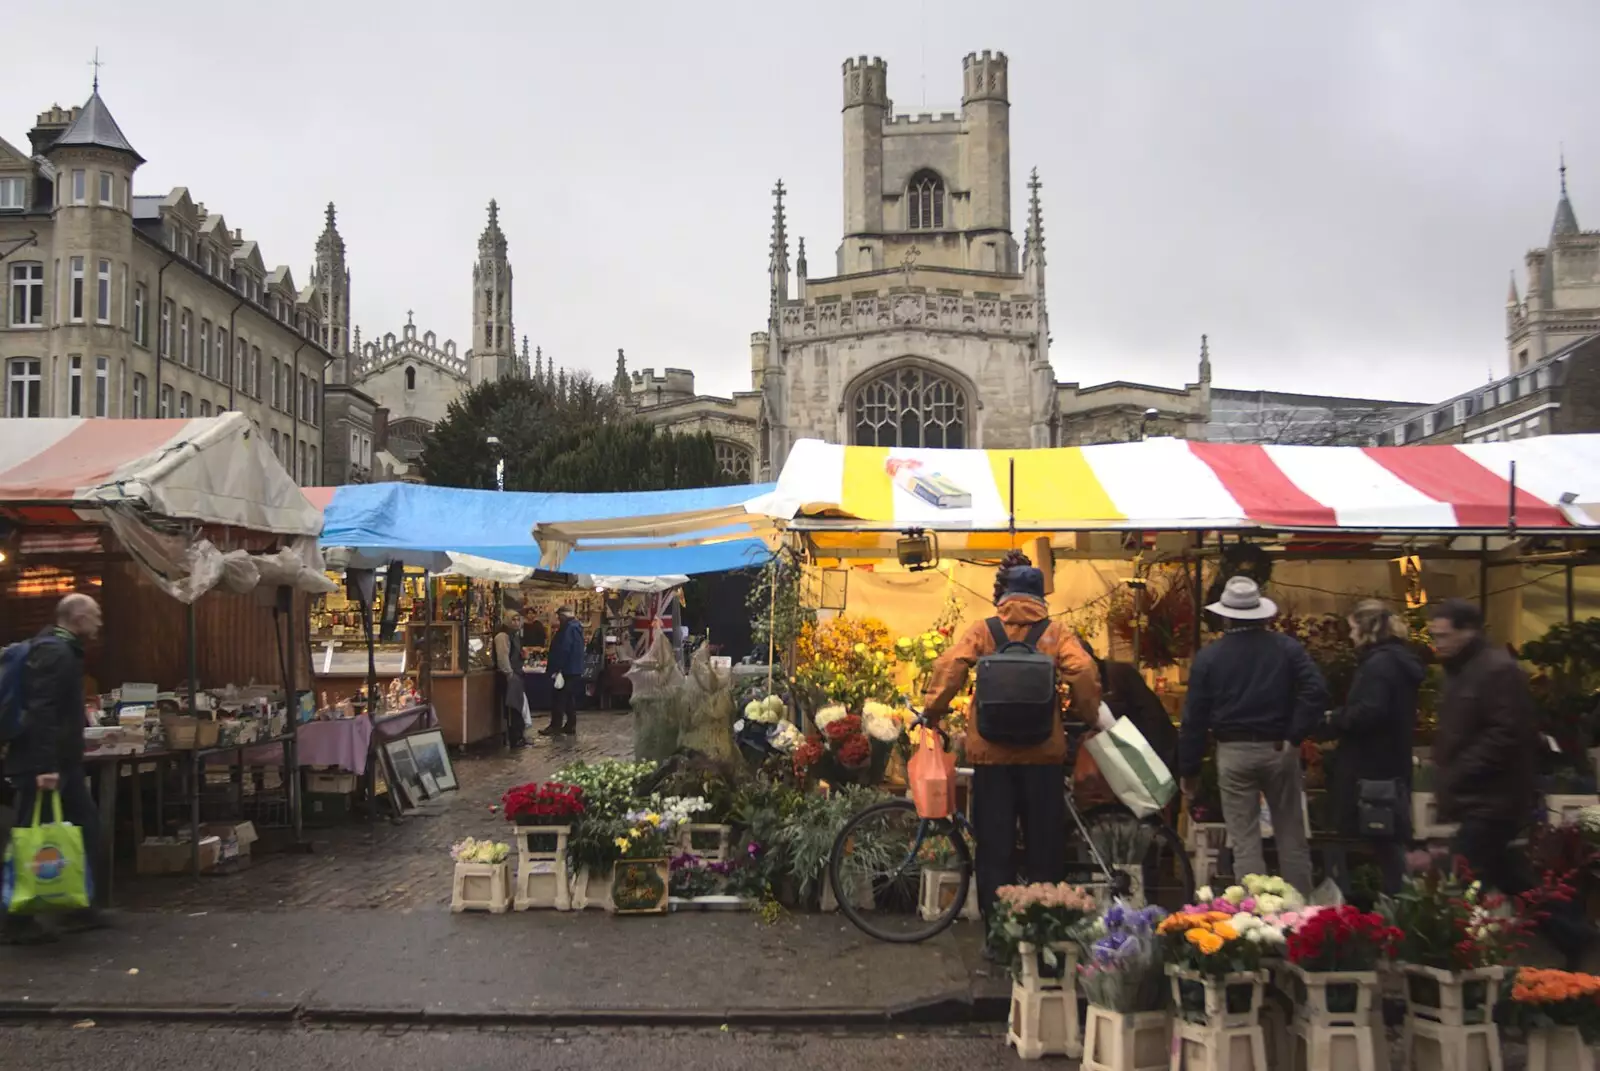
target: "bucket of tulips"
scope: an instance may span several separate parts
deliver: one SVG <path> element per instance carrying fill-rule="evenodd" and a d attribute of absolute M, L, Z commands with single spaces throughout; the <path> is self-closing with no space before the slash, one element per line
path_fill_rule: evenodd
<path fill-rule="evenodd" d="M 1393 951 L 1403 935 L 1379 914 L 1363 912 L 1352 906 L 1307 909 L 1300 921 L 1287 935 L 1287 949 L 1297 1017 L 1314 1022 L 1367 1025 L 1379 993 L 1378 967 Z"/>
<path fill-rule="evenodd" d="M 1163 943 L 1155 930 L 1166 915 L 1158 906 L 1136 909 L 1117 903 L 1108 908 L 1084 935 L 1086 960 L 1078 969 L 1078 988 L 1089 1001 L 1084 1047 L 1086 1065 L 1111 1071 L 1164 1071 L 1168 1066 L 1171 1026 L 1163 968 Z"/>
<path fill-rule="evenodd" d="M 1562 971 L 1524 968 L 1517 972 L 1511 992 L 1509 1021 L 1524 1032 L 1528 1042 L 1528 1071 L 1594 1071 L 1593 1046 L 1600 1042 L 1600 976 Z"/>
<path fill-rule="evenodd" d="M 991 912 L 989 942 L 999 961 L 1009 963 L 1013 976 L 1012 1012 L 1007 1040 L 1025 1058 L 1032 1059 L 1047 1055 L 1081 1056 L 1082 1050 L 1076 983 L 1080 947 L 1075 935 L 1082 922 L 1096 910 L 1095 898 L 1081 888 L 1064 883 L 1000 886 Z"/>

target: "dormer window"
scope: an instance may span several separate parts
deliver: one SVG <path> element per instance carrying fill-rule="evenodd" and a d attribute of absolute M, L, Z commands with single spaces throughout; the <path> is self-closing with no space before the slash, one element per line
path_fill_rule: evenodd
<path fill-rule="evenodd" d="M 414 367 L 408 366 L 405 370 L 405 378 L 406 390 L 410 391 L 415 390 L 416 384 L 416 371 Z"/>
<path fill-rule="evenodd" d="M 931 170 L 925 170 L 916 174 L 909 185 L 907 193 L 907 229 L 916 230 L 942 229 L 945 224 L 945 188 L 941 178 Z"/>
<path fill-rule="evenodd" d="M 19 212 L 26 210 L 26 180 L 22 177 L 0 177 L 0 212 Z"/>

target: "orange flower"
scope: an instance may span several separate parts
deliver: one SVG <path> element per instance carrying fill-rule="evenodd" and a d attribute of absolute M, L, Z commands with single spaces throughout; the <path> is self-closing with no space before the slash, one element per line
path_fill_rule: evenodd
<path fill-rule="evenodd" d="M 1205 955 L 1211 955 L 1221 950 L 1224 944 L 1224 939 L 1211 932 L 1197 929 L 1189 931 L 1186 935 L 1186 939 L 1193 944 Z"/>
<path fill-rule="evenodd" d="M 1231 923 L 1219 922 L 1212 928 L 1212 932 L 1225 941 L 1236 940 L 1239 936 L 1237 931 Z"/>

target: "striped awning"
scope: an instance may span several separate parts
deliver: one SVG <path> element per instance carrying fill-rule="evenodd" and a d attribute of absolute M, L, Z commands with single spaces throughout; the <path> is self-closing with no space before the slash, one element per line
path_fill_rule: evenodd
<path fill-rule="evenodd" d="M 0 421 L 0 510 L 36 523 L 77 523 L 96 519 L 101 506 L 117 503 L 134 504 L 157 516 L 281 535 L 316 536 L 321 529 L 321 512 L 308 502 L 246 416 L 232 411 L 217 417 L 186 420 L 18 419 Z"/>
<path fill-rule="evenodd" d="M 967 543 L 975 548 L 992 543 L 977 533 L 1060 533 L 1100 530 L 1254 530 L 1284 532 L 1503 534 L 1510 530 L 1564 532 L 1600 526 L 1600 435 L 1573 435 L 1459 446 L 1337 447 L 1214 444 L 1165 438 L 1133 443 L 1035 450 L 935 450 L 838 446 L 808 439 L 796 444 L 764 509 L 825 543 L 824 533 L 888 533 L 917 528 L 972 534 Z"/>

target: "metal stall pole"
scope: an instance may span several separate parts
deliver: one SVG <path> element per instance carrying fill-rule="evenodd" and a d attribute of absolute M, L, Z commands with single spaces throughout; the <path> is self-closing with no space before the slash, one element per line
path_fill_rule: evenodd
<path fill-rule="evenodd" d="M 191 874 L 197 877 L 200 872 L 200 845 L 201 795 L 203 787 L 204 763 L 196 740 L 196 745 L 191 754 L 191 823 L 190 827 L 191 845 Z M 188 671 L 187 689 L 189 718 L 198 720 L 196 705 L 197 697 L 197 643 L 196 614 L 193 599 L 186 606 L 186 620 Z"/>
<path fill-rule="evenodd" d="M 1575 622 L 1575 568 L 1569 561 L 1565 570 L 1565 601 L 1566 621 L 1569 626 Z"/>

